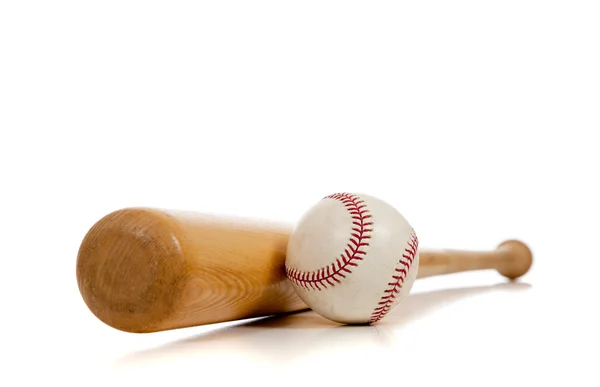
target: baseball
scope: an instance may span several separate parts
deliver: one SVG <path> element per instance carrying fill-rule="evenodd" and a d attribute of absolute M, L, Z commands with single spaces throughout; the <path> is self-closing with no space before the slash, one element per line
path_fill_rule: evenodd
<path fill-rule="evenodd" d="M 365 324 L 378 322 L 407 297 L 417 276 L 419 261 L 418 239 L 413 228 L 399 211 L 385 201 L 365 194 L 336 193 L 325 197 L 310 208 L 299 220 L 292 231 L 288 242 L 285 268 L 286 274 L 300 297 L 313 311 L 330 320 L 345 324 Z"/>

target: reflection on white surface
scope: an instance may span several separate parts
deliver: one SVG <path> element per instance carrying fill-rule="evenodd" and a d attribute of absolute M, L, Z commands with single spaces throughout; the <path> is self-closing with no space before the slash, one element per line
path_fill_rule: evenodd
<path fill-rule="evenodd" d="M 129 370 L 153 364 L 162 366 L 192 359 L 209 359 L 213 361 L 220 357 L 237 364 L 242 358 L 245 365 L 276 364 L 280 365 L 307 360 L 314 362 L 317 357 L 329 357 L 333 354 L 342 357 L 352 354 L 355 349 L 360 348 L 361 353 L 366 355 L 372 353 L 384 357 L 386 350 L 393 350 L 397 358 L 404 342 L 407 346 L 411 342 L 406 336 L 412 323 L 440 310 L 447 305 L 471 297 L 491 292 L 514 292 L 528 289 L 530 285 L 522 283 L 501 283 L 490 286 L 480 286 L 431 291 L 412 294 L 388 316 L 376 325 L 368 326 L 346 326 L 331 322 L 311 311 L 254 320 L 173 342 L 159 347 L 132 353 L 117 360 L 114 367 L 119 370 Z"/>

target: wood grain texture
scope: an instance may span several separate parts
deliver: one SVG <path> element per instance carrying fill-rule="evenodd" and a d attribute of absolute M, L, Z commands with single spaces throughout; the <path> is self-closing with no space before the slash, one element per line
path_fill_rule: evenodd
<path fill-rule="evenodd" d="M 107 215 L 92 226 L 82 241 L 77 258 L 76 273 L 79 289 L 85 302 L 94 315 L 111 327 L 128 332 L 152 332 L 297 311 L 308 308 L 297 295 L 285 275 L 284 264 L 288 238 L 292 229 L 291 225 L 248 219 L 170 210 L 147 208 L 126 208 Z M 471 270 L 495 269 L 508 278 L 514 279 L 528 272 L 532 261 L 530 250 L 520 241 L 507 241 L 493 251 L 479 252 L 449 250 L 433 251 L 420 251 L 419 278 Z"/>

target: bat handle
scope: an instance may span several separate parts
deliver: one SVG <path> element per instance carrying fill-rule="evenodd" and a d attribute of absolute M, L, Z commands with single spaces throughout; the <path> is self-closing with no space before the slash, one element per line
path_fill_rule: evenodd
<path fill-rule="evenodd" d="M 471 251 L 449 250 L 430 250 L 422 252 L 420 259 L 418 278 L 423 278 L 432 276 L 477 270 L 494 269 L 507 278 L 513 280 L 522 276 L 529 271 L 533 261 L 531 249 L 523 242 L 516 240 L 507 240 L 498 245 L 496 249 L 492 251 Z"/>

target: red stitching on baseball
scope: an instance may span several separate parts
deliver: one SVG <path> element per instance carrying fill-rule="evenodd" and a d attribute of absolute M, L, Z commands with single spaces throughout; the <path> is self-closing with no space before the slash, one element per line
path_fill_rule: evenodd
<path fill-rule="evenodd" d="M 357 261 L 363 260 L 366 253 L 363 248 L 369 245 L 366 240 L 371 238 L 372 226 L 373 222 L 367 220 L 372 217 L 366 205 L 358 196 L 347 193 L 336 193 L 323 198 L 326 199 L 334 199 L 342 202 L 352 217 L 352 222 L 353 226 L 351 235 L 344 251 L 332 264 L 312 272 L 304 272 L 294 268 L 286 267 L 286 273 L 289 279 L 297 285 L 308 290 L 321 290 L 341 282 L 341 278 L 345 278 L 346 274 L 353 273 L 349 267 L 355 267 L 358 265 Z"/>
<path fill-rule="evenodd" d="M 390 310 L 394 302 L 404 283 L 407 274 L 417 253 L 419 241 L 413 229 L 413 231 L 407 243 L 408 245 L 405 249 L 405 251 L 399 260 L 399 267 L 395 269 L 395 273 L 392 277 L 392 282 L 388 283 L 388 287 L 385 291 L 378 304 L 371 316 L 370 322 L 373 323 L 382 319 Z"/>

